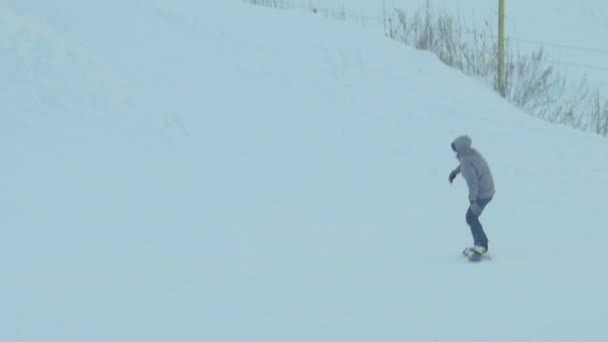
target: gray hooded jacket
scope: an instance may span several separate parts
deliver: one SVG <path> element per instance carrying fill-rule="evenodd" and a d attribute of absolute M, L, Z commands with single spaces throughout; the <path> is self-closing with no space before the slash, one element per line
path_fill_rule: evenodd
<path fill-rule="evenodd" d="M 493 178 L 487 162 L 479 152 L 471 147 L 472 141 L 470 137 L 466 136 L 461 136 L 454 140 L 452 147 L 457 154 L 457 158 L 460 162 L 460 166 L 453 171 L 457 174 L 461 173 L 467 183 L 469 190 L 469 201 L 476 201 L 479 199 L 487 199 L 494 196 L 495 190 Z"/>

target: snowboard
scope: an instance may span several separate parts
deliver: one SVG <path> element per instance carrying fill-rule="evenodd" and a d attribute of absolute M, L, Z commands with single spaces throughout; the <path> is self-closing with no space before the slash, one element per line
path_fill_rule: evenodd
<path fill-rule="evenodd" d="M 475 255 L 468 256 L 467 259 L 470 262 L 480 262 L 484 260 L 490 260 L 490 258 L 486 255 L 479 255 L 475 254 Z"/>

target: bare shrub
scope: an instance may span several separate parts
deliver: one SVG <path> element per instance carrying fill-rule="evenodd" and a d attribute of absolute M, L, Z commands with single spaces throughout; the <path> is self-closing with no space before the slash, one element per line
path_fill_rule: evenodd
<path fill-rule="evenodd" d="M 255 5 L 259 5 L 264 6 L 275 8 L 285 8 L 287 4 L 284 0 L 247 0 L 251 3 Z"/>
<path fill-rule="evenodd" d="M 489 38 L 491 34 L 487 25 L 482 31 L 476 28 L 466 29 L 459 19 L 453 17 L 444 12 L 436 12 L 432 7 L 429 0 L 423 9 L 410 15 L 404 11 L 396 9 L 396 18 L 389 20 L 389 36 L 406 44 L 422 50 L 427 50 L 436 54 L 441 61 L 464 72 L 469 75 L 484 79 L 490 82 L 493 81 L 492 74 L 488 71 L 496 68 L 496 57 L 497 45 Z"/>
<path fill-rule="evenodd" d="M 608 99 L 602 105 L 600 94 L 598 90 L 593 96 L 593 108 L 591 109 L 592 117 L 592 127 L 589 128 L 596 133 L 604 136 L 608 135 Z"/>

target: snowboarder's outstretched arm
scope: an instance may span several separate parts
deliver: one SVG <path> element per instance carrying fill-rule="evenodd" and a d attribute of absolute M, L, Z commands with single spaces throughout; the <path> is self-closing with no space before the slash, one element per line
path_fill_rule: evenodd
<path fill-rule="evenodd" d="M 459 165 L 457 168 L 450 172 L 449 179 L 450 183 L 452 183 L 455 178 L 461 171 L 461 169 Z"/>

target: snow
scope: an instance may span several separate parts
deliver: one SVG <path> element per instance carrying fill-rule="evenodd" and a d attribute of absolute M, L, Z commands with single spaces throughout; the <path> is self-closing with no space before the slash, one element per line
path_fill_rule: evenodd
<path fill-rule="evenodd" d="M 0 224 L 1 229 L 0 336 L 1 341 L 524 341 L 604 341 L 608 339 L 604 240 L 605 196 L 608 192 L 608 142 L 603 138 L 539 121 L 507 104 L 483 84 L 445 66 L 429 53 L 412 50 L 358 26 L 300 12 L 272 10 L 229 1 L 110 1 L 85 4 L 66 0 L 46 4 L 26 0 L 0 6 L 0 67 L 2 71 L 0 127 Z M 472 240 L 464 219 L 467 202 L 466 184 L 460 178 L 451 186 L 446 177 L 457 164 L 449 147 L 452 139 L 466 132 L 491 164 L 498 192 L 482 217 L 490 242 L 491 261 L 471 265 L 459 254 Z"/>

